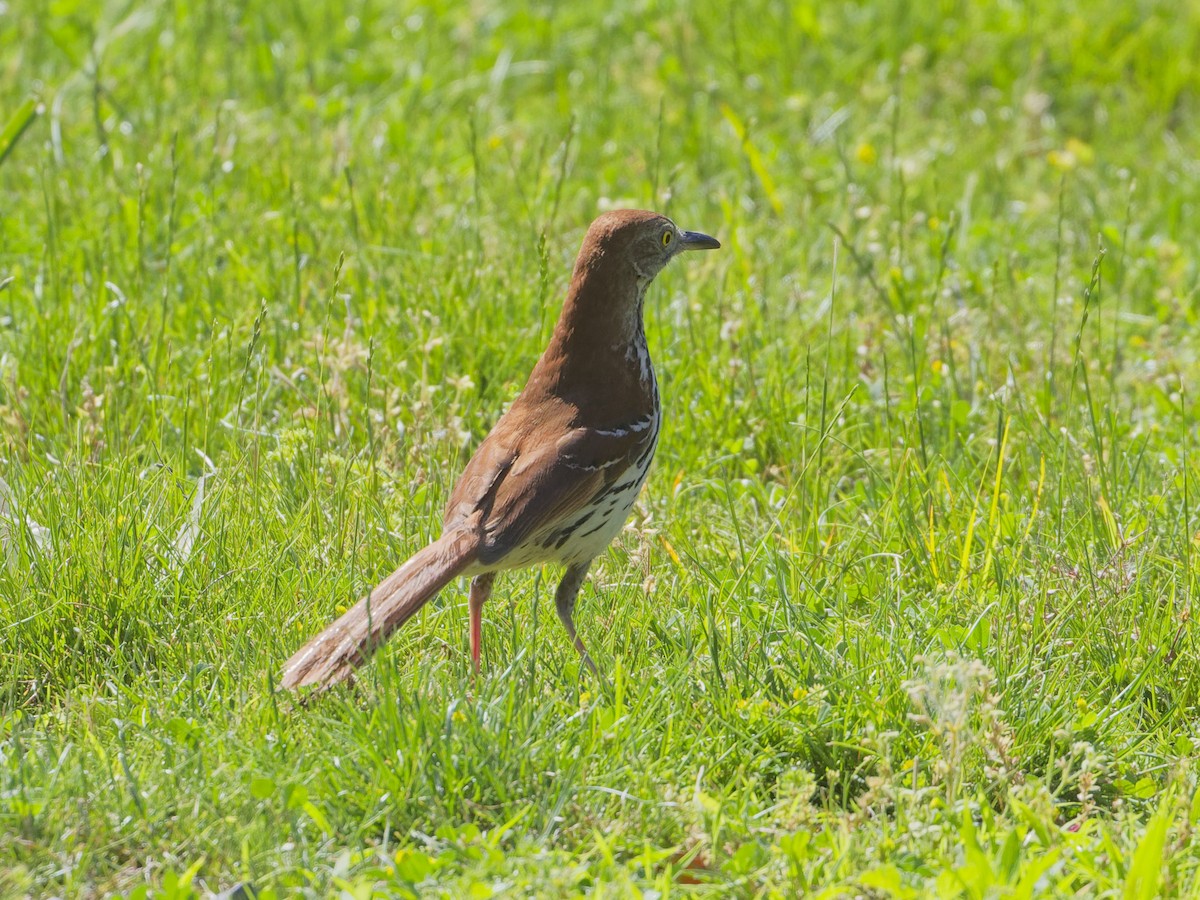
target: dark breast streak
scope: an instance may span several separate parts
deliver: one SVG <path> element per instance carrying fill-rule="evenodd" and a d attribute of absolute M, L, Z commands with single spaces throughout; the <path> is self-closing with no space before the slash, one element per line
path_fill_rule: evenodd
<path fill-rule="evenodd" d="M 651 400 L 651 410 L 646 416 L 621 429 L 613 429 L 614 435 L 645 429 L 647 433 L 642 447 L 624 470 L 614 474 L 612 481 L 588 504 L 576 512 L 567 523 L 552 528 L 539 536 L 538 544 L 545 553 L 552 558 L 571 563 L 589 560 L 601 552 L 622 528 L 644 483 L 656 449 L 661 423 L 661 413 L 656 380 L 643 339 L 638 354 L 643 365 L 644 387 Z"/>

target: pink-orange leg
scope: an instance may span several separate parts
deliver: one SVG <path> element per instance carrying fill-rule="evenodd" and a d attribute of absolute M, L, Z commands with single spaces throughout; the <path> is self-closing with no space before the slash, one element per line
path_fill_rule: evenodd
<path fill-rule="evenodd" d="M 477 676 L 480 666 L 482 631 L 482 610 L 492 591 L 493 582 L 495 577 L 494 573 L 487 573 L 476 577 L 471 582 L 469 594 L 470 644 L 473 671 Z"/>

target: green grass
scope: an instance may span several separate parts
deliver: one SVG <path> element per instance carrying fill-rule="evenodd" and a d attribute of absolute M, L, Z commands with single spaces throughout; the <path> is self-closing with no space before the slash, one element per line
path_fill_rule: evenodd
<path fill-rule="evenodd" d="M 252 883 L 263 895 L 446 896 L 1200 897 L 1197 593 L 1200 382 L 1200 13 L 1192 3 L 939 2 L 554 5 L 196 0 L 141 3 L 8 0 L 0 25 L 0 894 L 185 897 Z M 651 290 L 647 326 L 668 413 L 656 463 L 634 519 L 582 592 L 578 624 L 612 685 L 589 679 L 552 613 L 553 570 L 505 576 L 485 613 L 485 676 L 469 678 L 464 585 L 445 590 L 347 690 L 300 710 L 273 686 L 283 658 L 436 531 L 452 478 L 526 375 L 550 331 L 584 227 L 606 205 L 651 206 L 723 240 L 724 250 L 670 269 Z"/>

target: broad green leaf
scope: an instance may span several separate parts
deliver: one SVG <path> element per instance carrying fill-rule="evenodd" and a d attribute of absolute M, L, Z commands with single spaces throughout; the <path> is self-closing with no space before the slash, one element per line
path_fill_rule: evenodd
<path fill-rule="evenodd" d="M 250 781 L 250 790 L 251 794 L 255 799 L 262 800 L 269 798 L 276 791 L 276 785 L 274 781 L 268 777 L 256 776 Z"/>
<path fill-rule="evenodd" d="M 1158 810 L 1150 821 L 1136 850 L 1124 884 L 1123 900 L 1153 900 L 1157 897 L 1162 871 L 1163 852 L 1173 798 L 1169 790 L 1161 802 Z"/>
<path fill-rule="evenodd" d="M 40 104 L 35 100 L 31 98 L 25 101 L 10 118 L 0 133 L 0 166 L 4 162 L 22 136 L 40 113 L 41 109 Z"/>

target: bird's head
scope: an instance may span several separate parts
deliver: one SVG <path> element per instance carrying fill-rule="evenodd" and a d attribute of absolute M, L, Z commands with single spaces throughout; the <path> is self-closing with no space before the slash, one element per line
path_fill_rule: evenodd
<path fill-rule="evenodd" d="M 581 341 L 597 346 L 624 348 L 644 339 L 642 316 L 646 287 L 671 259 L 688 250 L 720 248 L 719 242 L 708 235 L 680 230 L 671 220 L 657 213 L 637 210 L 614 210 L 601 215 L 590 225 L 577 258 L 567 298 L 557 328 L 561 340 L 569 340 L 577 347 Z"/>
<path fill-rule="evenodd" d="M 638 210 L 614 210 L 603 214 L 592 222 L 585 237 L 576 266 L 577 276 L 581 270 L 591 273 L 602 271 L 611 278 L 622 280 L 631 276 L 642 289 L 674 258 L 684 251 L 718 249 L 721 244 L 714 238 L 698 232 L 682 231 L 669 218 L 653 212 Z"/>

